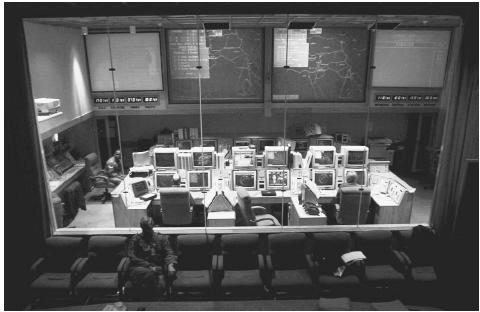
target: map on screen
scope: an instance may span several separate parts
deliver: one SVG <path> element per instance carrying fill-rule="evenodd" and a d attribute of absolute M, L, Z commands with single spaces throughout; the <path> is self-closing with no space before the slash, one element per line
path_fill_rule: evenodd
<path fill-rule="evenodd" d="M 305 102 L 315 101 L 320 102 L 360 102 L 364 101 L 366 75 L 367 70 L 369 43 L 369 31 L 365 28 L 331 28 L 295 29 L 288 30 L 288 60 L 286 64 L 287 29 L 274 28 L 274 58 L 272 84 L 273 101 L 282 101 Z M 285 64 L 290 67 L 285 69 Z"/>

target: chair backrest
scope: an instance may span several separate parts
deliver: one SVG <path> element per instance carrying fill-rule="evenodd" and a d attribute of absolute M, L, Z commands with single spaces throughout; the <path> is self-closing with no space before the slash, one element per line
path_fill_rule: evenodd
<path fill-rule="evenodd" d="M 186 235 L 179 235 L 176 240 L 177 260 L 178 261 L 177 270 L 203 270 L 211 268 L 212 247 L 214 242 L 214 235 L 194 234 L 188 234 Z"/>
<path fill-rule="evenodd" d="M 371 198 L 370 193 L 370 189 L 366 187 L 362 188 L 358 186 L 347 186 L 340 188 L 340 207 L 339 216 L 341 224 L 357 224 L 357 218 L 359 224 L 365 224 L 367 219 L 368 209 L 370 205 Z M 360 203 L 360 218 L 358 213 L 359 205 Z"/>
<path fill-rule="evenodd" d="M 367 258 L 367 264 L 391 264 L 392 239 L 392 235 L 391 231 L 381 230 L 376 231 L 354 232 L 355 244 L 355 250 L 360 250 L 364 253 Z"/>
<path fill-rule="evenodd" d="M 165 225 L 188 225 L 192 223 L 192 219 L 193 215 L 191 208 L 193 204 L 190 200 L 191 196 L 189 190 L 185 188 L 177 187 L 173 187 L 169 188 L 159 188 L 161 208 L 162 222 Z"/>
<path fill-rule="evenodd" d="M 241 270 L 258 269 L 258 260 L 257 256 L 259 253 L 259 234 L 226 234 L 221 236 L 221 251 L 224 256 L 224 269 L 229 270 Z"/>
<path fill-rule="evenodd" d="M 334 270 L 343 263 L 340 257 L 351 250 L 351 240 L 349 232 L 332 232 L 330 233 L 314 233 L 312 239 L 312 252 L 314 256 L 315 260 L 321 262 L 323 268 L 330 271 Z"/>
<path fill-rule="evenodd" d="M 419 225 L 408 231 L 398 231 L 399 244 L 399 248 L 407 253 L 413 264 L 415 266 L 433 265 L 439 249 L 438 247 L 436 238 L 433 230 L 427 227 Z"/>
<path fill-rule="evenodd" d="M 93 176 L 98 174 L 102 169 L 102 167 L 97 154 L 95 153 L 90 153 L 84 157 L 85 162 L 85 166 L 87 174 L 87 176 Z"/>
<path fill-rule="evenodd" d="M 256 226 L 255 220 L 255 216 L 251 208 L 251 199 L 248 191 L 241 187 L 237 187 L 237 196 L 238 202 L 234 209 L 235 209 L 236 219 L 236 226 Z"/>
<path fill-rule="evenodd" d="M 127 238 L 122 236 L 111 236 L 104 235 L 100 236 L 93 236 L 89 239 L 88 246 L 88 253 L 91 263 L 91 272 L 115 272 L 120 261 L 126 255 L 125 251 L 126 247 Z"/>
<path fill-rule="evenodd" d="M 45 259 L 46 263 L 45 270 L 51 272 L 69 272 L 72 264 L 77 258 L 86 256 L 86 248 L 85 239 L 78 237 L 50 237 L 46 239 L 46 248 Z"/>
<path fill-rule="evenodd" d="M 286 270 L 290 269 L 307 268 L 308 266 L 305 255 L 306 253 L 306 235 L 303 233 L 276 233 L 268 235 L 268 251 L 271 256 L 273 268 L 276 270 Z"/>

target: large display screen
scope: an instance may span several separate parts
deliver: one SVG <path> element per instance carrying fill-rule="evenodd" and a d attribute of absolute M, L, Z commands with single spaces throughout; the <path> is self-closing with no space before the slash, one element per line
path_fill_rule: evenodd
<path fill-rule="evenodd" d="M 130 91 L 163 90 L 161 59 L 160 56 L 160 42 L 158 33 L 137 33 L 135 34 L 125 33 L 119 34 L 89 34 L 86 38 L 86 45 L 92 91 L 113 91 L 112 72 L 109 68 L 116 68 L 113 72 L 113 79 L 116 91 Z"/>
<path fill-rule="evenodd" d="M 443 85 L 447 61 L 451 32 L 444 30 L 376 30 L 374 56 L 374 68 L 372 78 L 372 86 L 377 87 L 442 87 Z"/>
<path fill-rule="evenodd" d="M 198 41 L 197 30 L 179 29 L 177 30 L 167 30 L 169 74 L 169 94 L 171 103 L 197 103 L 199 98 L 198 79 L 199 72 L 198 65 L 198 54 L 200 54 L 200 71 L 202 87 L 202 101 L 211 103 L 228 101 L 243 102 L 263 102 L 263 64 L 264 54 L 263 50 L 264 42 L 263 29 L 257 29 L 206 30 L 206 36 L 203 30 L 199 31 L 200 37 Z"/>
<path fill-rule="evenodd" d="M 365 28 L 332 28 L 296 29 L 289 29 L 288 34 L 288 59 L 287 55 L 287 29 L 274 29 L 274 53 L 272 85 L 273 101 L 281 101 L 302 102 L 364 102 L 369 45 L 369 31 Z M 283 68 L 287 64 L 289 68 Z"/>

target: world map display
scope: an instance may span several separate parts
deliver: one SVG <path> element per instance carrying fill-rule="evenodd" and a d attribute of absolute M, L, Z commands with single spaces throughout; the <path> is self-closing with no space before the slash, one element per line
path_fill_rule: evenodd
<path fill-rule="evenodd" d="M 199 83 L 198 78 L 200 73 L 202 87 L 201 91 L 202 101 L 206 103 L 240 102 L 263 102 L 263 29 L 233 29 L 231 30 L 206 30 L 206 37 L 203 30 L 168 30 L 167 35 L 168 44 L 169 82 L 169 94 L 171 103 L 199 103 Z M 197 69 L 199 53 L 201 70 Z M 199 39 L 197 33 L 201 34 Z"/>
<path fill-rule="evenodd" d="M 274 62 L 272 76 L 272 95 L 273 101 L 303 102 L 364 102 L 369 46 L 369 31 L 365 28 L 331 28 L 315 28 L 310 30 L 302 29 L 290 29 L 288 35 L 288 60 L 286 60 L 287 40 L 287 34 L 286 29 L 274 29 Z M 283 68 L 286 64 L 290 68 Z"/>

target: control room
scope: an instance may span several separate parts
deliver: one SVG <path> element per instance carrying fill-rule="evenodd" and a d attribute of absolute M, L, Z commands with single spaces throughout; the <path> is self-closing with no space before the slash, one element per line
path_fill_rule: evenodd
<path fill-rule="evenodd" d="M 470 191 L 469 173 L 478 174 L 478 32 L 465 28 L 466 19 L 461 10 L 431 5 L 392 14 L 392 9 L 371 5 L 344 13 L 333 6 L 325 13 L 315 4 L 269 10 L 259 5 L 259 13 L 248 13 L 244 6 L 235 14 L 229 10 L 212 13 L 184 5 L 163 4 L 165 14 L 134 7 L 131 13 L 119 4 L 109 15 L 105 5 L 99 12 L 80 6 L 80 13 L 72 15 L 73 7 L 51 14 L 30 14 L 21 20 L 25 74 L 25 107 L 20 111 L 31 117 L 29 131 L 33 161 L 37 206 L 26 211 L 39 218 L 44 236 L 132 235 L 139 232 L 141 218 L 152 217 L 155 231 L 166 235 L 244 233 L 310 233 L 335 231 L 410 230 L 418 225 L 439 230 L 446 226 L 450 230 L 475 221 L 466 221 L 472 213 L 461 209 L 461 197 Z"/>

